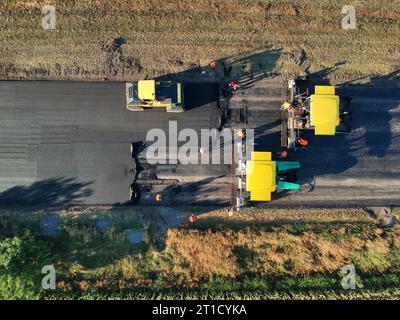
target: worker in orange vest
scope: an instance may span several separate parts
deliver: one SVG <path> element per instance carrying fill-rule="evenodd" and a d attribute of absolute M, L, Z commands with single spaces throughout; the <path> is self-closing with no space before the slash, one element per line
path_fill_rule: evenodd
<path fill-rule="evenodd" d="M 306 147 L 310 144 L 309 143 L 306 139 L 302 138 L 298 138 L 297 141 L 298 144 L 302 147 Z"/>
<path fill-rule="evenodd" d="M 229 87 L 231 87 L 235 92 L 239 86 L 238 83 L 238 82 L 237 80 L 234 80 L 229 83 Z"/>
<path fill-rule="evenodd" d="M 199 218 L 197 215 L 193 214 L 192 213 L 189 217 L 189 222 L 191 223 L 196 222 Z"/>
<path fill-rule="evenodd" d="M 288 155 L 288 151 L 284 149 L 280 154 L 279 157 L 282 159 L 286 159 Z"/>

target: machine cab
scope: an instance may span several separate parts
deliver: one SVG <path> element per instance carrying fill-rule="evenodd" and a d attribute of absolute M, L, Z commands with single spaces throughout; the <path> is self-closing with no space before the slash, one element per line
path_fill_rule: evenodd
<path fill-rule="evenodd" d="M 182 83 L 171 81 L 141 80 L 140 81 L 128 83 L 126 85 L 126 89 L 127 109 L 133 111 L 141 111 L 146 107 L 165 107 L 168 112 L 180 112 L 184 111 L 183 100 L 183 88 Z"/>

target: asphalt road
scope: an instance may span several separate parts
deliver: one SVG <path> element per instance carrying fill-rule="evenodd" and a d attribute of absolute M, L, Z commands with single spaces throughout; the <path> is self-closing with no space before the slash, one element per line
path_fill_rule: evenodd
<path fill-rule="evenodd" d="M 315 136 L 312 130 L 307 132 L 307 138 L 310 143 L 310 148 L 289 153 L 288 160 L 299 161 L 302 166 L 298 173 L 298 179 L 302 186 L 302 190 L 293 192 L 280 191 L 272 195 L 273 201 L 266 205 L 280 205 L 352 206 L 385 205 L 400 205 L 400 90 L 394 86 L 381 86 L 378 82 L 364 85 L 343 85 L 337 87 L 337 94 L 341 96 L 349 96 L 353 98 L 352 103 L 353 121 L 352 126 L 353 132 L 349 134 L 338 133 L 334 136 Z M 265 80 L 248 89 L 244 94 L 235 96 L 232 103 L 238 105 L 244 98 L 249 105 L 249 127 L 255 128 L 256 134 L 256 150 L 278 152 L 279 146 L 280 124 L 275 120 L 279 118 L 279 87 L 283 84 L 277 80 Z"/>
<path fill-rule="evenodd" d="M 300 150 L 296 156 L 303 166 L 299 178 L 305 185 L 302 192 L 282 199 L 282 203 L 286 201 L 292 202 L 296 201 L 300 204 L 307 204 L 311 202 L 323 205 L 328 203 L 338 205 L 400 205 L 400 91 L 396 88 L 373 87 L 363 86 L 343 86 L 338 88 L 337 93 L 342 96 L 352 96 L 352 124 L 353 134 L 338 134 L 333 137 L 324 137 L 308 134 L 311 145 L 310 150 Z"/>
<path fill-rule="evenodd" d="M 195 130 L 217 128 L 219 124 L 215 87 L 209 84 L 189 87 L 191 94 L 186 94 L 189 110 L 182 114 L 171 114 L 161 110 L 148 110 L 144 112 L 130 112 L 125 109 L 124 83 L 106 82 L 93 83 L 76 82 L 29 82 L 5 81 L 0 83 L 0 204 L 111 204 L 124 203 L 129 200 L 129 190 L 135 176 L 130 171 L 133 167 L 130 151 L 130 143 L 144 140 L 149 129 L 158 128 L 168 131 L 168 120 L 177 120 L 178 129 L 191 128 Z M 338 94 L 353 96 L 353 133 L 348 135 L 338 134 L 333 137 L 316 137 L 309 131 L 310 148 L 291 154 L 289 160 L 299 160 L 303 166 L 297 177 L 304 187 L 298 192 L 279 192 L 273 195 L 272 205 L 400 205 L 400 94 L 397 88 L 359 86 L 340 86 Z M 230 200 L 230 167 L 225 165 L 202 165 L 180 166 L 167 164 L 156 166 L 155 173 L 159 179 L 179 179 L 179 190 L 166 186 L 156 186 L 149 190 L 143 190 L 141 204 L 155 204 L 154 196 L 158 191 L 165 194 L 163 201 L 165 205 L 228 204 Z M 251 127 L 256 129 L 256 150 L 279 151 L 281 81 L 277 79 L 267 79 L 254 84 L 250 88 L 242 87 L 230 102 L 232 108 L 240 107 L 245 99 L 249 112 L 248 124 L 232 122 L 231 127 Z"/>
<path fill-rule="evenodd" d="M 219 121 L 216 105 L 216 93 L 214 85 L 188 86 L 187 102 L 189 110 L 182 114 L 171 114 L 163 110 L 154 109 L 143 112 L 130 112 L 125 109 L 125 83 L 97 82 L 79 82 L 1 81 L 0 86 L 0 204 L 113 204 L 124 203 L 130 199 L 130 188 L 135 176 L 129 171 L 133 166 L 130 148 L 132 142 L 144 141 L 148 130 L 158 128 L 168 131 L 168 120 L 177 120 L 178 130 L 188 128 L 197 129 L 218 127 Z M 205 177 L 196 177 L 196 172 L 192 172 L 192 180 L 194 184 Z"/>

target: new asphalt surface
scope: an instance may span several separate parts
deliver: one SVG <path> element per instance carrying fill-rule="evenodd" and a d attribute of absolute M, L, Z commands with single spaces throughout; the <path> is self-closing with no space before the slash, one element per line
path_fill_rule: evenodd
<path fill-rule="evenodd" d="M 198 132 L 202 129 L 219 128 L 220 116 L 217 106 L 218 90 L 214 84 L 188 85 L 185 94 L 189 111 L 181 114 L 172 114 L 162 110 L 153 109 L 142 112 L 130 112 L 125 109 L 125 83 L 110 82 L 1 81 L 0 86 L 0 204 L 117 204 L 127 202 L 130 198 L 130 187 L 135 178 L 134 165 L 130 150 L 131 142 L 146 141 L 146 135 L 150 129 L 159 128 L 168 133 L 169 120 L 177 121 L 178 129 L 191 128 Z M 353 134 L 338 134 L 333 137 L 314 136 L 312 130 L 308 134 L 310 148 L 291 153 L 288 160 L 299 160 L 302 167 L 297 176 L 303 185 L 302 190 L 297 192 L 279 192 L 273 195 L 272 205 L 400 205 L 400 93 L 398 89 L 376 85 L 344 85 L 338 87 L 338 94 L 353 96 Z M 186 166 L 166 164 L 154 167 L 155 173 L 159 179 L 178 179 L 179 189 L 168 186 L 154 187 L 152 192 L 143 195 L 142 204 L 154 204 L 154 190 L 165 191 L 165 203 L 169 205 L 193 204 L 228 204 L 231 196 L 230 169 L 228 165 L 194 165 Z M 279 152 L 280 122 L 280 97 L 282 82 L 275 79 L 266 79 L 247 88 L 243 88 L 237 92 L 231 102 L 231 108 L 239 107 L 245 99 L 249 113 L 248 124 L 230 123 L 232 127 L 246 126 L 256 129 L 256 150 Z"/>
<path fill-rule="evenodd" d="M 131 143 L 145 140 L 147 132 L 151 129 L 158 128 L 168 132 L 169 120 L 177 121 L 178 130 L 189 128 L 196 130 L 203 128 L 215 128 L 219 126 L 219 116 L 216 105 L 218 94 L 217 88 L 214 84 L 188 85 L 186 89 L 190 94 L 186 94 L 188 112 L 180 114 L 167 113 L 164 109 L 154 109 L 141 112 L 133 112 L 126 110 L 125 95 L 125 84 L 121 82 L 79 82 L 33 81 L 1 81 L 0 86 L 0 204 L 32 204 L 115 204 L 127 202 L 130 198 L 130 186 L 135 178 L 131 170 L 134 166 L 131 156 Z M 197 181 L 193 171 L 193 180 Z"/>

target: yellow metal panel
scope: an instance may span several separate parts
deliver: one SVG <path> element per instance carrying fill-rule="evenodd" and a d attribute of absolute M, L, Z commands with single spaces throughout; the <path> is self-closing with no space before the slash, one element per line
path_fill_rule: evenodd
<path fill-rule="evenodd" d="M 318 95 L 335 95 L 335 86 L 315 86 L 315 94 Z"/>
<path fill-rule="evenodd" d="M 335 133 L 335 126 L 329 125 L 319 124 L 319 125 L 315 127 L 315 134 L 318 135 L 334 135 Z"/>
<path fill-rule="evenodd" d="M 250 200 L 255 201 L 271 201 L 271 192 L 274 192 L 276 189 L 276 162 L 271 160 L 271 152 L 252 152 L 252 160 L 247 161 L 246 170 L 246 189 L 250 194 Z"/>
<path fill-rule="evenodd" d="M 271 152 L 261 152 L 253 151 L 251 154 L 251 159 L 255 161 L 263 161 L 261 160 L 267 161 L 272 159 L 272 155 Z"/>
<path fill-rule="evenodd" d="M 339 97 L 335 95 L 321 95 L 312 95 L 310 103 L 310 119 L 311 125 L 315 126 L 315 135 L 334 135 L 336 127 L 339 123 Z"/>
<path fill-rule="evenodd" d="M 138 83 L 138 95 L 139 99 L 144 100 L 155 100 L 155 80 L 140 80 Z"/>
<path fill-rule="evenodd" d="M 253 201 L 271 201 L 271 192 L 251 192 L 250 196 L 250 200 Z"/>

